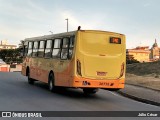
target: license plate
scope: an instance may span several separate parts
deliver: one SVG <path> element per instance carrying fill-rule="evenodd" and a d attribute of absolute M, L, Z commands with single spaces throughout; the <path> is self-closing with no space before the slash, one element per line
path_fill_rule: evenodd
<path fill-rule="evenodd" d="M 107 72 L 97 72 L 97 75 L 100 76 L 106 76 Z"/>

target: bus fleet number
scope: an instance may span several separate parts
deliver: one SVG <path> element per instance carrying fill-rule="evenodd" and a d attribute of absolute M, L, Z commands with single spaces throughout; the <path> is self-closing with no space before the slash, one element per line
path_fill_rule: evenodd
<path fill-rule="evenodd" d="M 110 83 L 104 82 L 100 82 L 99 85 L 102 86 L 110 86 Z"/>

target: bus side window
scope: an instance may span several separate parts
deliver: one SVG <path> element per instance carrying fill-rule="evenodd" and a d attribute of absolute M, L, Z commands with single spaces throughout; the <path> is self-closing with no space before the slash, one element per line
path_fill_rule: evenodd
<path fill-rule="evenodd" d="M 32 54 L 33 42 L 29 42 L 28 44 L 29 48 L 28 46 L 28 51 L 27 56 L 31 56 Z"/>
<path fill-rule="evenodd" d="M 69 42 L 69 38 L 63 38 L 63 41 L 61 55 L 61 59 L 66 60 L 68 57 L 68 50 Z"/>
<path fill-rule="evenodd" d="M 33 50 L 32 57 L 36 57 L 37 56 L 38 48 L 38 41 L 35 41 L 33 46 Z"/>
<path fill-rule="evenodd" d="M 28 50 L 28 42 L 24 42 L 24 43 L 23 47 L 24 45 L 23 50 L 23 56 L 27 56 Z"/>
<path fill-rule="evenodd" d="M 51 50 L 52 46 L 52 40 L 47 40 L 46 44 L 45 53 L 45 58 L 50 58 L 51 56 L 51 52 L 52 54 Z"/>
<path fill-rule="evenodd" d="M 75 40 L 75 36 L 71 36 L 73 37 L 70 37 L 69 48 L 68 60 L 69 59 L 71 59 L 73 54 L 74 44 Z"/>
<path fill-rule="evenodd" d="M 24 48 L 23 55 L 26 56 L 28 51 L 28 46 L 24 46 L 23 50 Z"/>
<path fill-rule="evenodd" d="M 53 58 L 60 58 L 61 46 L 61 39 L 55 39 L 54 42 L 53 50 L 52 55 Z"/>
<path fill-rule="evenodd" d="M 40 41 L 40 43 L 38 51 L 38 57 L 44 57 L 44 51 L 45 45 L 45 41 Z"/>

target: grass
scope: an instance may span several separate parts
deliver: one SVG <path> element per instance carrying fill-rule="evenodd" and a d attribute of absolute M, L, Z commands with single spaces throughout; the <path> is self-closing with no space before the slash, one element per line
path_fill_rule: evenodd
<path fill-rule="evenodd" d="M 157 62 L 143 63 L 127 64 L 127 73 L 133 74 L 137 75 L 142 76 L 150 74 L 153 74 L 160 75 L 160 61 Z"/>
<path fill-rule="evenodd" d="M 152 63 L 139 63 L 127 65 L 126 84 L 130 84 L 146 87 L 157 90 L 160 90 L 160 62 L 154 62 Z"/>

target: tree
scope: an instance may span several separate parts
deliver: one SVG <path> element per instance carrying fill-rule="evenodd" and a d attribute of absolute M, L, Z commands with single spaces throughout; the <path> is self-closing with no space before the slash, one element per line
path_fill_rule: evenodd
<path fill-rule="evenodd" d="M 20 55 L 20 50 L 22 49 L 18 48 L 16 49 L 5 49 L 0 51 L 0 58 L 4 60 L 2 61 L 4 61 L 9 64 L 14 63 L 21 63 L 22 61 L 22 57 Z"/>
<path fill-rule="evenodd" d="M 135 63 L 139 63 L 139 61 L 137 61 L 136 58 L 135 60 L 133 55 L 127 55 L 126 58 L 126 63 L 129 64 Z"/>

